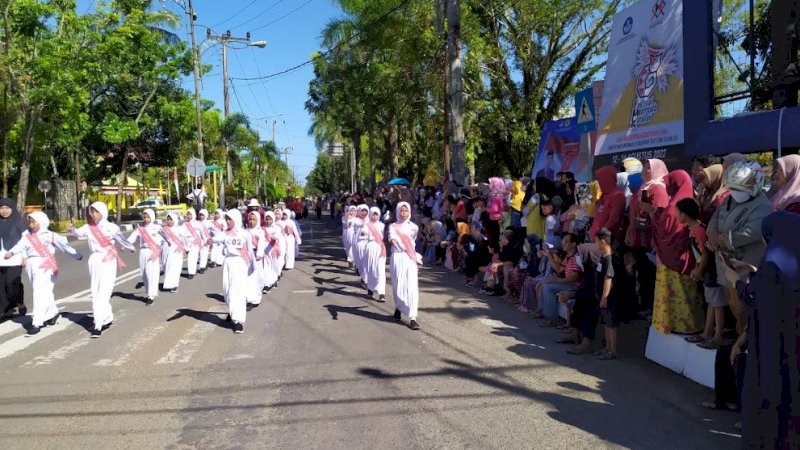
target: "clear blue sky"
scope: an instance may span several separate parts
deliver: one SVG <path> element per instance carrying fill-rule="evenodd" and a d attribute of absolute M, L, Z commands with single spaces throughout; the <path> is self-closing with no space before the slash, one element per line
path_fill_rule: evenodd
<path fill-rule="evenodd" d="M 320 49 L 320 32 L 327 22 L 342 15 L 341 11 L 328 0 L 193 0 L 198 25 L 196 29 L 198 45 L 206 38 L 206 25 L 219 35 L 231 30 L 232 36 L 243 37 L 250 30 L 252 40 L 266 40 L 269 44 L 263 49 L 252 47 L 228 51 L 229 77 L 242 78 L 264 76 L 278 72 L 308 60 L 312 53 Z M 287 75 L 266 81 L 232 81 L 230 107 L 232 112 L 241 111 L 251 119 L 251 126 L 258 131 L 262 140 L 272 140 L 272 121 L 277 120 L 275 132 L 277 148 L 293 147 L 288 157 L 290 168 L 294 168 L 298 180 L 305 185 L 305 178 L 314 166 L 317 151 L 313 139 L 307 134 L 311 121 L 304 107 L 313 70 L 310 65 Z M 215 45 L 202 55 L 203 64 L 213 65 L 213 70 L 203 77 L 201 96 L 214 102 L 219 109 L 223 109 L 222 60 L 219 45 Z M 182 13 L 182 27 L 177 32 L 189 43 L 187 17 Z M 86 11 L 95 6 L 93 0 L 78 0 L 78 11 Z M 176 12 L 183 12 L 174 0 L 164 0 L 161 4 Z M 193 78 L 189 77 L 183 82 L 188 91 L 193 91 Z M 265 118 L 282 114 L 276 118 Z"/>

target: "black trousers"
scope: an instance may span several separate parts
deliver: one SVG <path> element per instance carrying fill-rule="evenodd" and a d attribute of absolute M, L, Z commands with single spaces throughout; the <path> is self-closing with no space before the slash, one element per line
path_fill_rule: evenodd
<path fill-rule="evenodd" d="M 639 286 L 640 310 L 653 309 L 656 275 L 656 266 L 651 262 L 647 256 L 650 250 L 649 248 L 633 248 L 632 251 L 635 261 L 636 275 Z"/>
<path fill-rule="evenodd" d="M 23 306 L 24 294 L 24 290 L 21 278 L 22 270 L 22 266 L 12 266 L 10 267 L 0 267 L 0 314 L 5 313 L 18 306 Z"/>
<path fill-rule="evenodd" d="M 736 404 L 739 411 L 741 411 L 741 400 L 746 362 L 745 354 L 738 355 L 735 362 L 735 365 L 731 365 L 730 358 L 732 350 L 732 345 L 724 345 L 718 349 L 715 360 L 715 403 L 719 406 L 727 404 Z"/>

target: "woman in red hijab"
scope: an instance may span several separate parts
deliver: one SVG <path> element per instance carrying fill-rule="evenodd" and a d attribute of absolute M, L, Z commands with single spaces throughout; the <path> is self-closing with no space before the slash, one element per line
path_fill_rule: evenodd
<path fill-rule="evenodd" d="M 623 230 L 623 217 L 626 204 L 625 193 L 617 186 L 617 170 L 612 166 L 603 166 L 594 172 L 601 190 L 602 194 L 596 205 L 596 211 L 593 222 L 589 231 L 590 238 L 593 242 L 596 232 L 603 228 L 607 228 L 612 232 L 613 242 L 621 242 Z"/>
<path fill-rule="evenodd" d="M 690 274 L 696 263 L 690 247 L 690 228 L 678 221 L 678 212 L 675 206 L 680 200 L 693 197 L 693 187 L 690 175 L 681 169 L 669 173 L 663 180 L 667 194 L 671 197 L 666 208 L 659 208 L 649 204 L 642 204 L 642 208 L 650 215 L 652 223 L 653 241 L 657 256 L 657 271 L 652 326 L 658 331 L 666 334 L 671 333 L 692 334 L 703 330 L 703 299 L 700 284 L 690 278 Z"/>

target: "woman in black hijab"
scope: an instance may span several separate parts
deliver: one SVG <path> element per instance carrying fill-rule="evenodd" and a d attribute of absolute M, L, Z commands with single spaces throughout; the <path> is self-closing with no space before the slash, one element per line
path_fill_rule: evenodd
<path fill-rule="evenodd" d="M 27 310 L 23 302 L 24 294 L 21 279 L 22 266 L 19 261 L 12 260 L 0 260 L 0 322 L 10 318 L 14 308 L 18 308 L 18 312 L 22 315 L 26 314 Z M 20 240 L 22 233 L 27 229 L 24 221 L 18 212 L 15 202 L 8 198 L 2 198 L 0 202 L 0 251 L 4 254 L 14 246 Z M 1 264 L 17 264 L 4 266 Z"/>

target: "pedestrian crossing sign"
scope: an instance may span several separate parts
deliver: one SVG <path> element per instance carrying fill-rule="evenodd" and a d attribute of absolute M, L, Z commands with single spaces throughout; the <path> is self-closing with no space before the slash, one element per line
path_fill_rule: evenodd
<path fill-rule="evenodd" d="M 594 101 L 593 102 L 593 88 L 588 88 L 577 93 L 575 97 L 575 103 L 577 122 L 577 130 L 582 134 L 591 132 L 596 129 L 596 123 Z"/>

